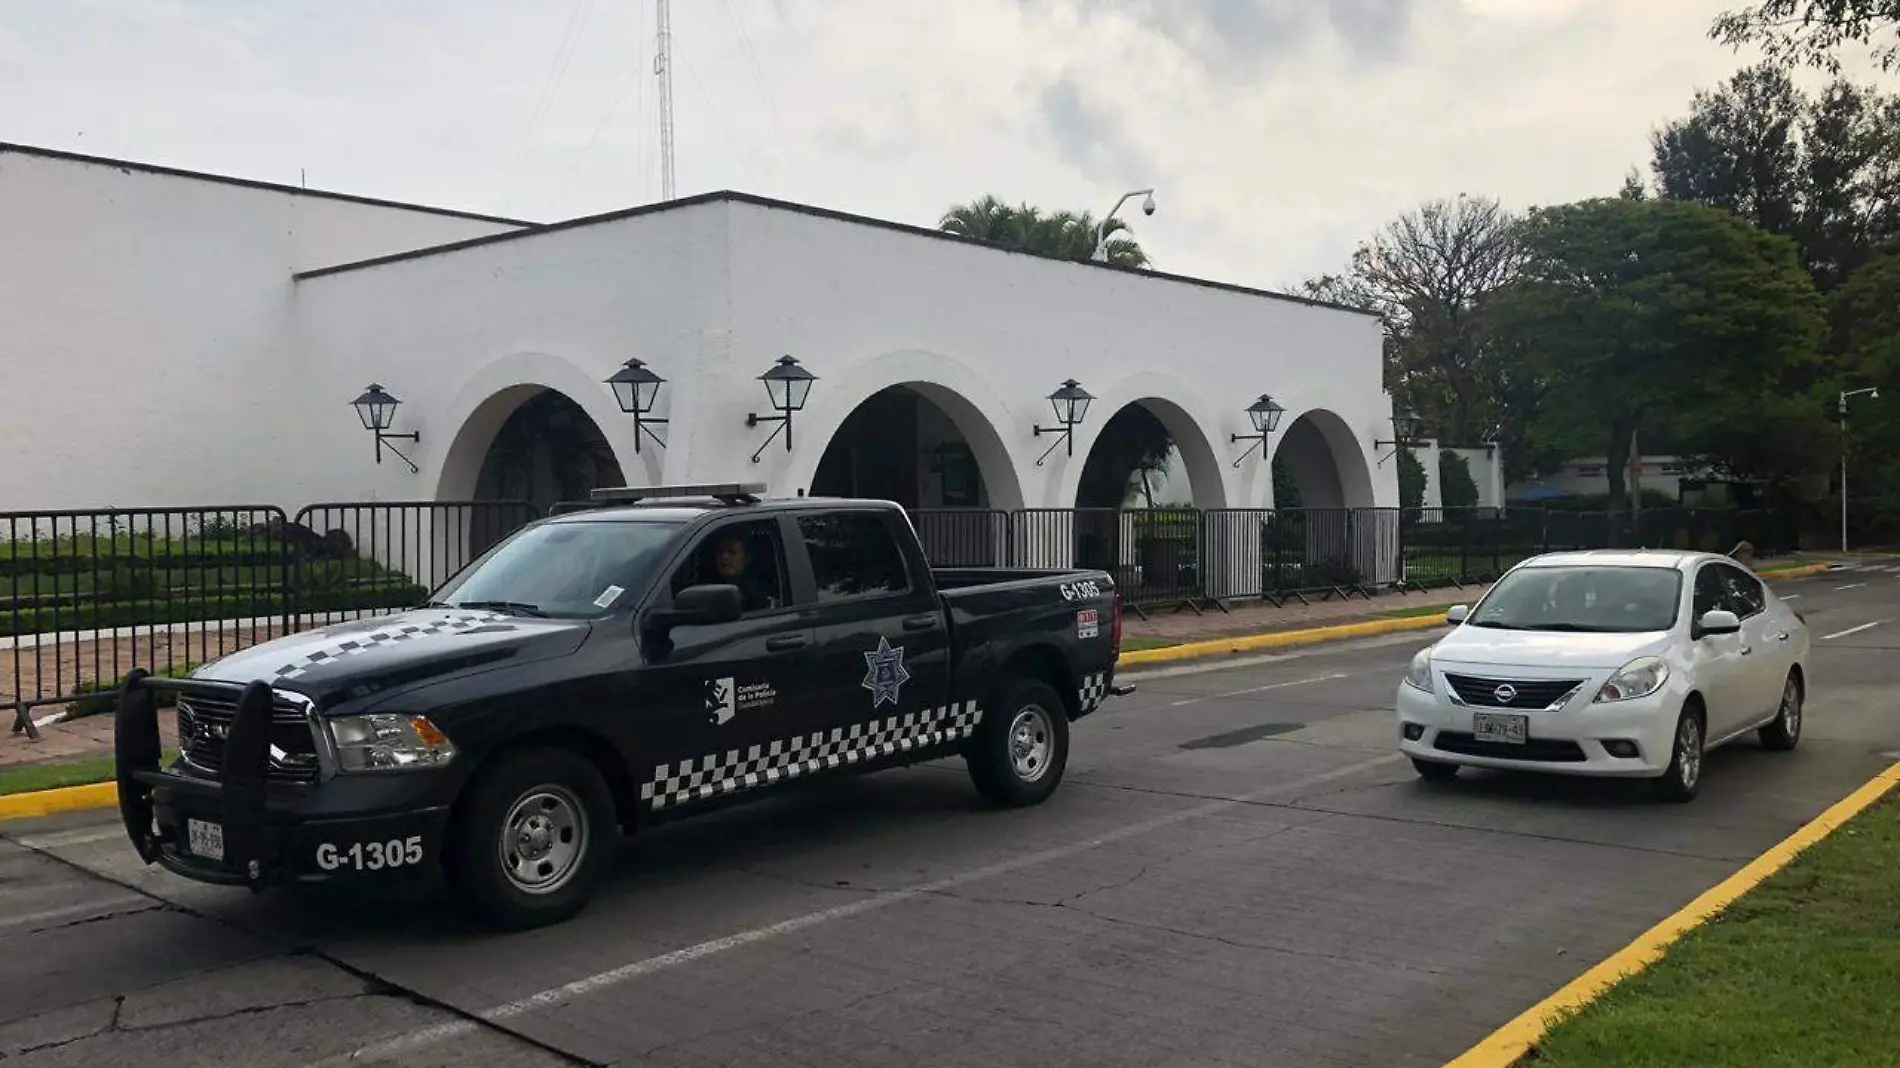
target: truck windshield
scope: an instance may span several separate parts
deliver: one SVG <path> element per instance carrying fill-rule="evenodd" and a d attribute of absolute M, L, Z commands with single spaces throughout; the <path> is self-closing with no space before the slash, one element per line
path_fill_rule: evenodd
<path fill-rule="evenodd" d="M 1683 574 L 1675 568 L 1647 566 L 1541 566 L 1521 568 L 1503 577 L 1480 603 L 1467 622 L 1474 627 L 1513 630 L 1634 633 L 1669 630 L 1676 622 Z"/>
<path fill-rule="evenodd" d="M 493 548 L 435 593 L 431 606 L 477 608 L 556 618 L 594 617 L 611 608 L 626 591 L 641 589 L 679 528 L 675 522 L 604 520 L 549 523 L 522 531 Z"/>

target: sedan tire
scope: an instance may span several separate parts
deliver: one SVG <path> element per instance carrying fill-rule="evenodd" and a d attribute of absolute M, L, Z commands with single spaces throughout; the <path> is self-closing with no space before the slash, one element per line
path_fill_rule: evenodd
<path fill-rule="evenodd" d="M 1804 718 L 1804 688 L 1795 674 L 1791 673 L 1784 683 L 1780 706 L 1775 720 L 1759 730 L 1758 735 L 1763 746 L 1768 749 L 1778 751 L 1791 751 L 1798 745 Z"/>
<path fill-rule="evenodd" d="M 1679 717 L 1673 738 L 1671 760 L 1664 774 L 1650 782 L 1652 793 L 1660 800 L 1675 803 L 1683 803 L 1693 800 L 1699 794 L 1704 754 L 1703 722 L 1696 706 L 1684 708 Z"/>

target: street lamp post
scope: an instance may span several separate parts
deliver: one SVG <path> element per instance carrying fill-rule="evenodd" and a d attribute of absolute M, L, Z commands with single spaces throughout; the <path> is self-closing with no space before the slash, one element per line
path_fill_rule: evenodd
<path fill-rule="evenodd" d="M 1872 399 L 1878 399 L 1878 387 L 1867 387 L 1839 393 L 1838 413 L 1840 426 L 1842 455 L 1840 476 L 1841 550 L 1844 555 L 1848 550 L 1848 476 L 1847 425 L 1847 401 L 1849 397 L 1866 394 Z"/>
<path fill-rule="evenodd" d="M 1142 206 L 1144 214 L 1152 216 L 1156 209 L 1152 187 L 1124 193 L 1114 206 L 1097 224 L 1095 230 L 1095 244 L 1091 257 L 1095 262 L 1107 262 L 1106 240 L 1106 228 L 1109 222 L 1127 200 L 1136 196 L 1145 196 Z"/>

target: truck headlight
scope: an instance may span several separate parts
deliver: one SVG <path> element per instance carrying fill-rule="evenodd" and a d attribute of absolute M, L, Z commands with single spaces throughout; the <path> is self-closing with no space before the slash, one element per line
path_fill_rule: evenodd
<path fill-rule="evenodd" d="M 1433 692 L 1433 684 L 1431 674 L 1431 648 L 1427 647 L 1416 654 L 1410 664 L 1404 680 L 1405 684 L 1422 691 L 1429 693 Z"/>
<path fill-rule="evenodd" d="M 328 720 L 328 728 L 336 747 L 340 770 L 345 772 L 439 767 L 451 761 L 456 753 L 455 747 L 437 727 L 424 716 L 384 713 L 367 715 L 336 717 Z"/>
<path fill-rule="evenodd" d="M 1592 703 L 1607 703 L 1645 697 L 1657 692 L 1668 679 L 1668 668 L 1665 661 L 1657 657 L 1644 657 L 1631 662 L 1622 668 L 1603 684 Z"/>

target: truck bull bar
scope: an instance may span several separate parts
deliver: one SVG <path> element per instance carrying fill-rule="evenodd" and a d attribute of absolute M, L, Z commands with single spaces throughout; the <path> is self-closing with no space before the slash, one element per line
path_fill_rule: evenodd
<path fill-rule="evenodd" d="M 156 676 L 140 667 L 126 675 L 116 707 L 114 749 L 119 810 L 129 838 L 144 863 L 164 862 L 167 846 L 182 852 L 176 829 L 167 835 L 158 829 L 156 792 L 160 787 L 194 793 L 216 800 L 224 837 L 224 866 L 230 870 L 231 881 L 261 892 L 278 859 L 266 828 L 267 773 L 274 699 L 273 687 L 260 680 L 246 684 Z M 235 714 L 225 734 L 217 781 L 188 780 L 161 770 L 158 694 L 165 691 L 235 700 Z"/>

